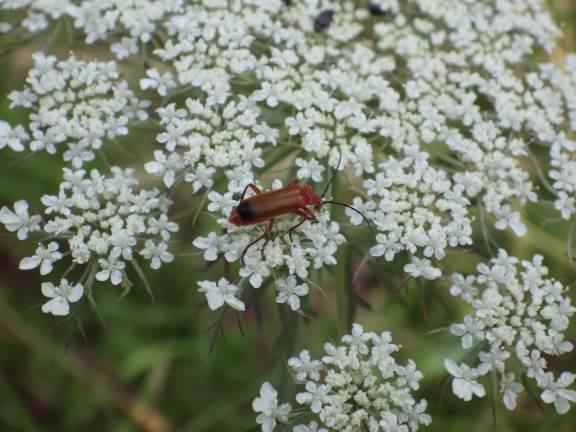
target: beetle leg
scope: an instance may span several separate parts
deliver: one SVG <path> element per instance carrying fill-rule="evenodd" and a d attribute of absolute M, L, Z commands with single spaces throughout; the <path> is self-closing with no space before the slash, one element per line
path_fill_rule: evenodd
<path fill-rule="evenodd" d="M 291 227 L 288 231 L 288 235 L 291 242 L 293 242 L 292 236 L 292 232 L 294 231 L 305 222 L 309 219 L 303 218 L 300 222 Z"/>
<path fill-rule="evenodd" d="M 258 237 L 246 246 L 243 251 L 241 257 L 241 262 L 244 267 L 245 265 L 245 263 L 244 258 L 249 249 L 263 238 L 265 237 L 266 233 L 264 233 Z"/>
<path fill-rule="evenodd" d="M 309 209 L 305 207 L 304 207 L 297 209 L 296 212 L 299 215 L 308 220 L 314 220 L 316 219 L 316 215 Z"/>
<path fill-rule="evenodd" d="M 288 235 L 291 242 L 293 241 L 292 237 L 292 233 L 305 222 L 308 220 L 312 220 L 316 219 L 316 217 L 313 212 L 311 212 L 308 208 L 304 207 L 303 207 L 296 210 L 295 213 L 302 217 L 302 220 L 293 226 L 288 230 Z"/>
<path fill-rule="evenodd" d="M 245 263 L 244 258 L 249 249 L 254 245 L 264 238 L 268 238 L 272 228 L 273 220 L 271 218 L 264 232 L 254 240 L 245 247 L 242 253 L 241 258 L 241 262 L 244 267 Z"/>
<path fill-rule="evenodd" d="M 241 195 L 240 200 L 240 201 L 244 200 L 245 195 L 249 188 L 251 190 L 256 194 L 260 194 L 261 192 L 259 188 L 254 184 L 253 183 L 249 183 L 244 189 Z"/>
<path fill-rule="evenodd" d="M 264 244 L 261 249 L 262 260 L 263 258 L 264 260 L 264 252 L 267 245 L 272 239 L 272 228 L 274 221 L 274 219 L 270 219 L 266 227 L 266 229 L 264 233 L 265 239 L 266 239 Z"/>

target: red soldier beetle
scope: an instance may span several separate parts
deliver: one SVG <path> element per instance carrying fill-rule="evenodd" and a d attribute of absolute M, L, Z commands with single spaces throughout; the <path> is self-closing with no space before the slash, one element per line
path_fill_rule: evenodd
<path fill-rule="evenodd" d="M 332 180 L 329 181 L 322 195 L 318 196 L 309 184 L 300 183 L 296 180 L 282 188 L 263 192 L 253 183 L 248 184 L 242 192 L 238 205 L 232 209 L 228 220 L 232 225 L 245 226 L 267 223 L 264 233 L 247 245 L 242 252 L 241 261 L 244 266 L 244 258 L 249 249 L 261 240 L 267 238 L 263 250 L 269 240 L 275 218 L 283 215 L 294 214 L 301 217 L 301 221 L 290 228 L 288 232 L 290 238 L 293 231 L 308 220 L 316 220 L 316 215 L 310 207 L 317 211 L 325 204 L 333 204 L 348 208 L 359 214 L 373 230 L 371 223 L 362 212 L 349 205 L 335 201 L 323 199 Z M 256 194 L 245 199 L 247 190 L 251 190 Z M 334 172 L 332 179 L 336 173 Z"/>

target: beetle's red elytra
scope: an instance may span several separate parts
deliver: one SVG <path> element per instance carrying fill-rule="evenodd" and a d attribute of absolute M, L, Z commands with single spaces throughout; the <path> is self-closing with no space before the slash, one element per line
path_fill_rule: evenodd
<path fill-rule="evenodd" d="M 244 258 L 249 248 L 265 237 L 267 242 L 270 240 L 274 218 L 291 214 L 299 216 L 303 219 L 289 229 L 288 233 L 290 237 L 292 232 L 306 221 L 317 219 L 314 210 L 318 210 L 325 204 L 334 204 L 348 208 L 358 213 L 370 226 L 370 221 L 358 210 L 346 204 L 334 201 L 323 200 L 327 187 L 321 196 L 317 195 L 309 184 L 294 181 L 284 187 L 276 190 L 262 192 L 257 186 L 251 183 L 246 186 L 240 198 L 238 205 L 233 208 L 228 219 L 231 224 L 239 226 L 248 226 L 267 222 L 266 230 L 258 237 L 245 247 L 241 256 L 241 261 L 244 265 Z M 245 199 L 247 190 L 251 190 L 256 194 Z"/>
<path fill-rule="evenodd" d="M 262 192 L 253 184 L 249 184 L 244 191 L 237 206 L 233 208 L 229 217 L 229 222 L 235 225 L 242 226 L 258 224 L 264 222 L 269 221 L 273 218 L 291 213 L 301 216 L 306 219 L 313 219 L 316 217 L 308 207 L 309 205 L 319 209 L 322 203 L 321 198 L 315 193 L 310 185 L 306 184 L 301 184 L 295 181 L 280 189 Z M 244 199 L 245 194 L 250 189 L 256 194 L 248 198 Z"/>

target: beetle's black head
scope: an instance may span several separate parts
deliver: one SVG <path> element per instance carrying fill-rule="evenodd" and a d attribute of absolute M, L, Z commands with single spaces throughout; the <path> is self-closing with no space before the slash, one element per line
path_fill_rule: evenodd
<path fill-rule="evenodd" d="M 232 210 L 229 217 L 229 222 L 235 225 L 243 225 L 250 224 L 254 220 L 256 215 L 253 207 L 251 203 L 247 201 L 242 201 L 235 207 Z"/>

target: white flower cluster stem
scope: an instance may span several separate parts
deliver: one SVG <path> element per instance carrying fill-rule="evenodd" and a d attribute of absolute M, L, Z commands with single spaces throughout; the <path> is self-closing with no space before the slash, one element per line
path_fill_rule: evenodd
<path fill-rule="evenodd" d="M 365 331 L 359 324 L 354 324 L 351 334 L 344 336 L 340 345 L 324 344 L 325 355 L 319 360 L 312 359 L 308 351 L 301 352 L 299 356 L 290 359 L 288 363 L 301 390 L 296 396 L 296 401 L 305 411 L 307 418 L 314 418 L 307 424 L 296 425 L 293 430 L 297 432 L 322 431 L 362 432 L 368 430 L 373 432 L 384 431 L 417 431 L 421 425 L 430 425 L 431 417 L 426 413 L 427 401 L 415 399 L 411 392 L 418 390 L 422 375 L 411 360 L 404 366 L 397 363 L 392 354 L 401 348 L 392 343 L 390 333 L 385 332 L 380 334 Z M 277 419 L 285 424 L 289 422 L 288 414 L 293 410 L 288 403 L 278 407 L 277 394 L 268 382 L 261 388 L 261 396 L 254 401 L 253 410 L 261 413 L 257 419 L 263 432 L 272 431 Z M 298 421 L 295 415 L 292 424 Z"/>
<path fill-rule="evenodd" d="M 445 364 L 448 371 L 453 378 L 452 387 L 454 394 L 465 401 L 471 400 L 472 396 L 483 397 L 486 393 L 478 378 L 490 372 L 496 375 L 500 383 L 498 390 L 506 407 L 511 410 L 515 409 L 517 397 L 524 389 L 512 368 L 515 360 L 521 365 L 519 372 L 534 380 L 542 392 L 541 399 L 547 403 L 553 403 L 558 413 L 563 414 L 568 411 L 570 402 L 576 402 L 576 391 L 568 389 L 576 377 L 571 372 L 563 372 L 558 379 L 548 368 L 547 358 L 573 351 L 573 344 L 565 338 L 565 333 L 576 308 L 572 305 L 566 288 L 559 282 L 548 277 L 548 268 L 544 266 L 542 256 L 537 255 L 530 261 L 521 261 L 500 249 L 497 257 L 491 260 L 489 264 L 478 265 L 476 274 L 467 276 L 455 274 L 450 292 L 470 305 L 474 311 L 465 317 L 464 322 L 450 326 L 451 333 L 461 338 L 463 349 L 470 350 L 477 346 L 481 347 L 478 357 L 479 365 L 473 368 L 465 364 L 459 365 L 448 359 Z"/>

